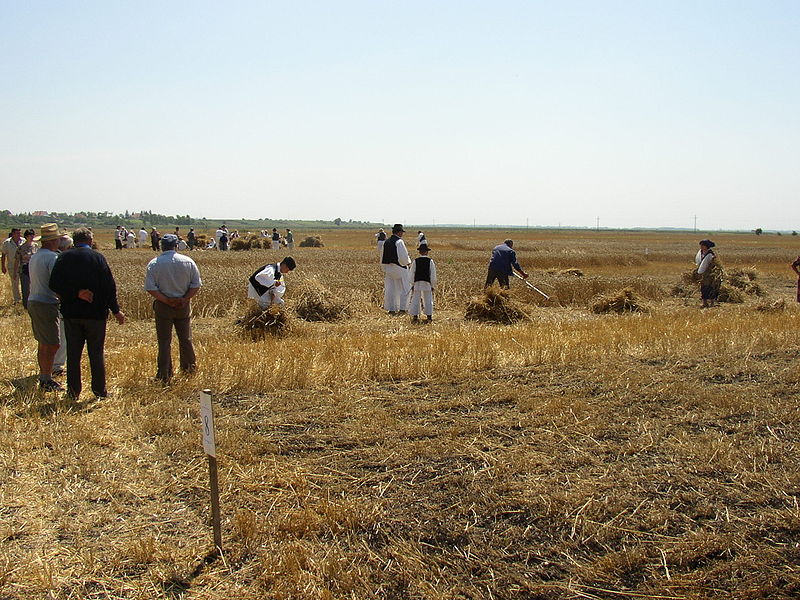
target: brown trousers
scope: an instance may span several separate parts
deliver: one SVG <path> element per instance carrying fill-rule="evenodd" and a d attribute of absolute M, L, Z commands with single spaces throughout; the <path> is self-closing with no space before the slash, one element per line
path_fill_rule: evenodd
<path fill-rule="evenodd" d="M 173 372 L 171 353 L 172 327 L 174 326 L 178 338 L 179 346 L 180 366 L 181 370 L 191 372 L 196 368 L 196 358 L 193 346 L 190 319 L 190 305 L 179 309 L 173 308 L 156 300 L 153 305 L 155 317 L 156 332 L 158 344 L 158 359 L 157 378 L 167 382 L 171 379 Z"/>

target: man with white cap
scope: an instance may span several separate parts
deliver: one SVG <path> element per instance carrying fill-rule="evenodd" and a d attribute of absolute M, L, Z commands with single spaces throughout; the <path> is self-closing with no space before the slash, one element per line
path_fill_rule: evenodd
<path fill-rule="evenodd" d="M 63 391 L 62 386 L 52 379 L 55 358 L 61 344 L 59 328 L 60 321 L 59 310 L 59 298 L 49 287 L 50 275 L 58 255 L 58 250 L 62 237 L 55 222 L 41 226 L 41 235 L 33 239 L 40 244 L 40 249 L 31 256 L 29 264 L 30 284 L 30 292 L 28 300 L 28 311 L 34 337 L 37 342 L 37 360 L 39 369 L 38 382 L 41 389 L 47 391 Z"/>
<path fill-rule="evenodd" d="M 153 305 L 158 346 L 157 371 L 156 378 L 168 384 L 173 374 L 171 353 L 172 328 L 175 328 L 179 344 L 180 367 L 183 372 L 193 372 L 196 367 L 196 357 L 193 346 L 190 318 L 191 314 L 190 301 L 199 291 L 202 284 L 196 263 L 189 257 L 175 252 L 180 239 L 174 234 L 165 234 L 160 241 L 162 254 L 151 260 L 147 266 L 145 281 L 145 290 L 155 298 Z"/>
<path fill-rule="evenodd" d="M 384 308 L 391 315 L 403 314 L 408 301 L 410 286 L 407 267 L 412 262 L 402 238 L 405 231 L 402 225 L 398 223 L 393 226 L 391 236 L 385 241 L 382 251 L 382 268 L 384 272 Z"/>

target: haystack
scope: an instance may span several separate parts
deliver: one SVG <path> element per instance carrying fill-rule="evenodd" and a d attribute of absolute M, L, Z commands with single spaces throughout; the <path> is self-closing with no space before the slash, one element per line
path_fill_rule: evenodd
<path fill-rule="evenodd" d="M 592 303 L 591 308 L 592 312 L 599 314 L 613 312 L 619 313 L 632 312 L 648 312 L 648 308 L 634 292 L 632 288 L 625 288 L 617 292 L 600 296 Z"/>
<path fill-rule="evenodd" d="M 755 268 L 738 268 L 726 273 L 726 282 L 732 286 L 741 290 L 748 294 L 763 297 L 766 293 L 762 286 L 756 281 L 758 274 Z"/>
<path fill-rule="evenodd" d="M 297 287 L 296 295 L 297 299 L 295 310 L 296 314 L 301 318 L 308 321 L 335 321 L 347 317 L 349 310 L 348 305 L 342 300 L 338 298 L 317 279 L 309 279 Z"/>
<path fill-rule="evenodd" d="M 237 320 L 236 324 L 241 328 L 243 333 L 255 341 L 262 339 L 268 335 L 277 336 L 284 335 L 289 332 L 291 326 L 291 322 L 285 309 L 278 305 L 272 305 L 263 311 L 257 303 L 252 303 L 248 311 L 244 316 Z"/>
<path fill-rule="evenodd" d="M 726 283 L 725 283 L 720 286 L 717 301 L 724 303 L 744 303 L 745 299 L 745 295 L 742 290 Z"/>
<path fill-rule="evenodd" d="M 323 247 L 324 245 L 321 240 L 320 236 L 307 236 L 303 241 L 299 242 L 299 247 Z"/>
<path fill-rule="evenodd" d="M 250 250 L 251 248 L 250 241 L 242 238 L 236 238 L 231 241 L 230 246 L 230 251 L 237 251 Z"/>
<path fill-rule="evenodd" d="M 529 318 L 529 316 L 523 308 L 511 298 L 509 291 L 495 286 L 485 288 L 483 295 L 473 298 L 468 304 L 466 310 L 466 319 L 487 322 L 509 324 Z"/>

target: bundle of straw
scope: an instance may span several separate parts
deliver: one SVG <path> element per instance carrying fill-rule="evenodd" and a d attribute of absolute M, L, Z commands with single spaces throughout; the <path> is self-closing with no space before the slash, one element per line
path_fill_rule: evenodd
<path fill-rule="evenodd" d="M 600 296 L 592 303 L 591 308 L 592 312 L 599 314 L 613 312 L 619 313 L 630 312 L 648 312 L 648 307 L 637 297 L 632 288 L 626 288 L 615 293 Z"/>
<path fill-rule="evenodd" d="M 775 312 L 784 311 L 786 308 L 786 300 L 782 298 L 770 303 L 765 301 L 758 304 L 755 308 L 757 311 L 766 312 Z"/>
<path fill-rule="evenodd" d="M 308 321 L 334 321 L 346 317 L 349 312 L 348 306 L 343 300 L 339 299 L 329 290 L 316 279 L 310 279 L 300 284 L 297 294 L 298 299 L 295 308 L 296 314 L 301 318 Z"/>
<path fill-rule="evenodd" d="M 473 298 L 468 304 L 466 310 L 466 319 L 479 321 L 508 324 L 529 318 L 528 314 L 515 302 L 511 299 L 510 294 L 507 290 L 494 286 L 485 289 L 483 295 Z"/>
<path fill-rule="evenodd" d="M 279 336 L 284 335 L 290 331 L 291 323 L 288 314 L 282 306 L 276 305 L 269 306 L 266 310 L 262 310 L 257 303 L 253 303 L 249 309 L 246 315 L 238 319 L 236 323 L 241 328 L 243 333 L 255 341 L 262 339 L 268 335 Z"/>

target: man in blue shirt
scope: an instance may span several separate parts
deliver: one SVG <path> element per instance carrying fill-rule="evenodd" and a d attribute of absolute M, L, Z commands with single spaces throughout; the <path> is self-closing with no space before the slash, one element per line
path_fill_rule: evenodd
<path fill-rule="evenodd" d="M 173 234 L 167 234 L 160 239 L 162 254 L 151 260 L 147 267 L 145 282 L 145 290 L 155 298 L 153 305 L 158 345 L 157 371 L 156 378 L 167 384 L 173 375 L 171 352 L 172 329 L 174 325 L 179 343 L 180 367 L 183 372 L 193 372 L 196 367 L 196 357 L 193 346 L 190 318 L 190 301 L 199 291 L 202 284 L 198 268 L 192 259 L 176 252 L 178 237 Z"/>
<path fill-rule="evenodd" d="M 496 279 L 502 288 L 509 289 L 509 276 L 513 273 L 512 269 L 516 269 L 525 280 L 529 275 L 524 271 L 517 261 L 515 252 L 513 249 L 513 240 L 507 239 L 501 244 L 493 248 L 492 255 L 489 265 L 485 287 L 490 287 Z"/>

